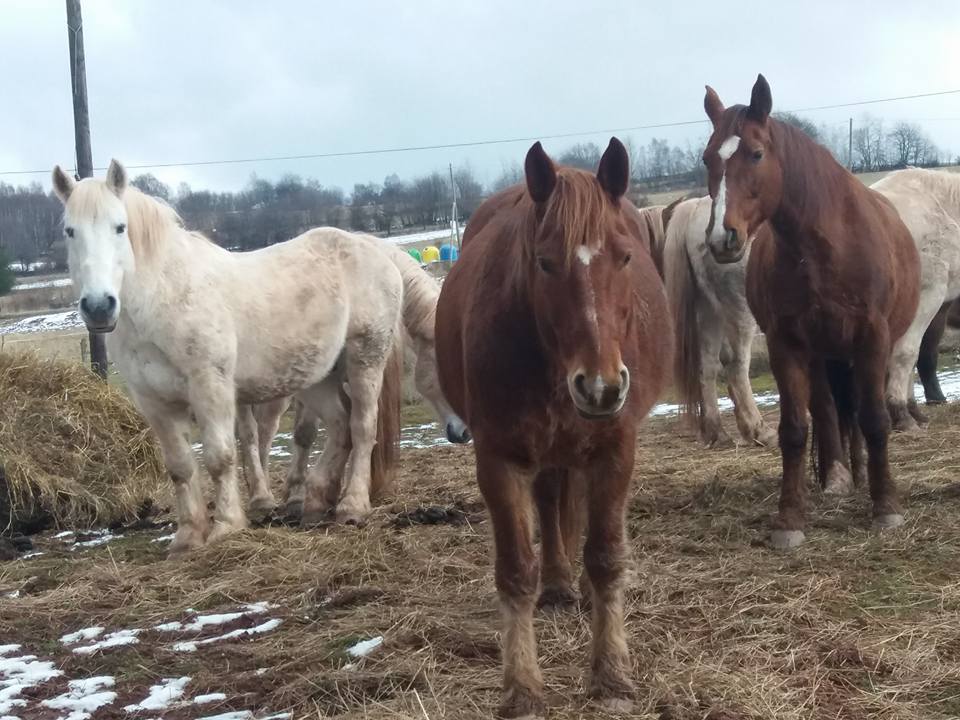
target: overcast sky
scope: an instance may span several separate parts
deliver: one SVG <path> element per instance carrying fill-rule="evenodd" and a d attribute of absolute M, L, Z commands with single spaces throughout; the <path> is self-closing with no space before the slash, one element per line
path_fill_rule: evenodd
<path fill-rule="evenodd" d="M 83 0 L 83 10 L 94 163 L 101 167 L 114 157 L 129 165 L 324 153 L 546 135 L 701 119 L 704 83 L 714 85 L 725 103 L 746 102 L 757 72 L 763 72 L 771 84 L 775 109 L 789 109 L 960 88 L 960 3 L 956 0 L 787 1 L 659 2 L 587 0 L 409 0 L 402 2 L 287 0 Z M 0 175 L 0 182 L 48 181 L 48 171 L 56 162 L 73 166 L 73 130 L 64 0 L 0 0 L 0 171 L 44 169 L 41 175 Z M 321 159 L 151 169 L 166 183 L 236 190 L 254 174 L 273 179 L 292 172 L 349 190 L 355 182 L 381 181 L 391 172 L 407 177 L 452 164 L 470 164 L 483 182 L 493 181 L 505 165 L 521 161 L 529 141 L 491 146 Z M 813 121 L 841 124 L 868 111 L 890 123 L 902 119 L 919 121 L 938 145 L 960 154 L 960 95 L 808 113 Z M 705 136 L 707 125 L 621 133 L 644 145 L 655 135 L 680 144 Z M 557 153 L 576 141 L 607 142 L 607 134 L 544 141 L 548 152 Z"/>

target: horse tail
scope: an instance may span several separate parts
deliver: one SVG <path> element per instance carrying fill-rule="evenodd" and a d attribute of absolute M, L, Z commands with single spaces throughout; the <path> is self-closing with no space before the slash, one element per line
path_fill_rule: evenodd
<path fill-rule="evenodd" d="M 398 329 L 384 369 L 382 387 L 378 401 L 377 424 L 377 438 L 371 457 L 371 475 L 370 496 L 373 501 L 389 491 L 393 485 L 396 477 L 401 421 L 400 417 L 403 374 L 403 345 L 402 334 Z"/>
<path fill-rule="evenodd" d="M 825 366 L 826 376 L 833 402 L 837 415 L 837 424 L 842 448 L 849 451 L 851 456 L 847 458 L 853 471 L 860 461 L 855 433 L 859 432 L 857 424 L 858 400 L 852 366 L 848 362 L 828 360 Z M 815 478 L 822 488 L 825 484 L 829 465 L 821 462 L 816 421 L 811 426 L 810 456 Z M 829 427 L 821 431 L 833 431 Z M 841 461 L 845 458 L 834 458 Z"/>
<path fill-rule="evenodd" d="M 676 208 L 668 225 L 664 246 L 664 274 L 669 304 L 673 319 L 676 347 L 674 357 L 674 384 L 678 394 L 682 413 L 699 419 L 702 406 L 700 348 L 700 336 L 696 308 L 698 291 L 687 247 L 687 237 L 691 219 L 697 206 L 692 204 Z"/>

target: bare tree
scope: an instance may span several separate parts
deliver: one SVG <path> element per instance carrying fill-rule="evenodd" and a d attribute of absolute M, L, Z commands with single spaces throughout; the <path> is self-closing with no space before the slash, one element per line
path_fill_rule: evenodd
<path fill-rule="evenodd" d="M 567 165 L 578 168 L 590 171 L 594 171 L 598 168 L 601 156 L 601 151 L 598 145 L 594 143 L 578 143 L 573 146 L 561 154 L 558 158 L 558 162 L 563 165 Z"/>

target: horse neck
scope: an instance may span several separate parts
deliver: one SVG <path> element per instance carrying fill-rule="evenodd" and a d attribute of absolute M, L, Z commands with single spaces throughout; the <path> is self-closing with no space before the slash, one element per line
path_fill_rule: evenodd
<path fill-rule="evenodd" d="M 774 129 L 780 136 L 779 148 L 783 177 L 780 203 L 770 220 L 777 236 L 788 240 L 790 249 L 803 255 L 815 249 L 807 246 L 829 241 L 818 229 L 829 226 L 835 219 L 842 216 L 842 208 L 857 190 L 850 181 L 860 184 L 846 169 L 839 165 L 826 150 L 797 130 L 771 119 Z"/>
<path fill-rule="evenodd" d="M 198 242 L 190 233 L 179 227 L 173 226 L 164 229 L 162 238 L 154 238 L 149 244 L 144 242 L 134 244 L 134 267 L 126 273 L 121 292 L 121 304 L 128 312 L 132 319 L 139 320 L 141 325 L 143 312 L 153 312 L 157 301 L 181 293 L 188 283 L 189 268 L 197 262 Z"/>

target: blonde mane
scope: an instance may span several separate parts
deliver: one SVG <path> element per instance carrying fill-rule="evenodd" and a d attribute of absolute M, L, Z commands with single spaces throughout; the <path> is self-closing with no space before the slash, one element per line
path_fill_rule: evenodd
<path fill-rule="evenodd" d="M 593 174 L 584 171 L 561 166 L 557 171 L 556 185 L 547 201 L 540 227 L 545 231 L 553 231 L 559 233 L 563 246 L 565 262 L 569 266 L 581 245 L 595 242 L 603 243 L 603 233 L 598 232 L 602 223 L 607 201 L 603 190 Z"/>
<path fill-rule="evenodd" d="M 906 190 L 912 185 L 933 196 L 945 211 L 956 220 L 960 222 L 960 173 L 929 169 L 909 167 L 909 168 L 891 173 L 872 185 L 871 188 L 881 192 Z"/>
<path fill-rule="evenodd" d="M 404 288 L 403 311 L 403 323 L 409 334 L 418 340 L 433 344 L 436 308 L 440 290 L 436 281 L 422 269 L 420 265 L 403 250 L 394 246 L 386 246 L 387 252 L 391 254 L 394 263 L 400 272 L 403 279 Z M 380 244 L 383 240 L 375 239 Z"/>

